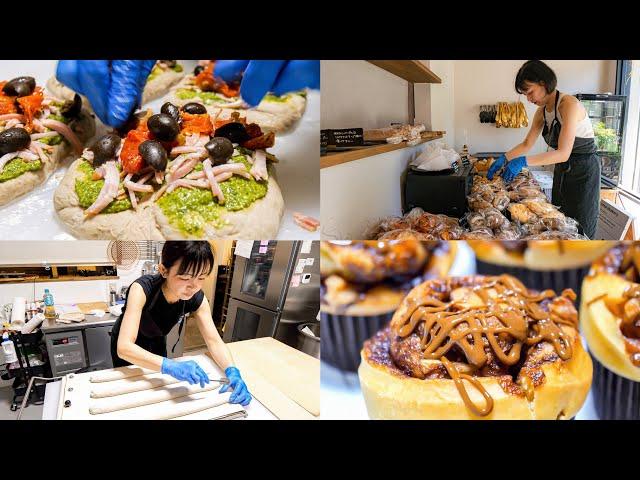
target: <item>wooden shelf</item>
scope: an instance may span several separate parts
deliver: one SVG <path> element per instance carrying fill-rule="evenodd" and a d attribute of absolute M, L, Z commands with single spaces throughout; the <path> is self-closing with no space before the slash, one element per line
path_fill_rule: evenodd
<path fill-rule="evenodd" d="M 438 84 L 443 82 L 440 78 L 421 62 L 417 60 L 369 60 L 368 62 L 373 64 L 401 78 L 413 83 L 434 83 Z"/>
<path fill-rule="evenodd" d="M 320 157 L 320 169 L 325 168 L 357 160 L 364 158 L 389 152 L 405 148 L 407 148 L 407 142 L 402 142 L 398 144 L 383 144 L 356 149 L 347 151 L 331 153 Z M 417 145 L 443 137 L 444 135 L 439 133 L 422 139 Z"/>
<path fill-rule="evenodd" d="M 116 280 L 120 278 L 119 276 L 62 276 L 57 278 L 33 277 L 11 278 L 5 278 L 0 280 L 0 283 L 4 284 L 11 283 L 46 283 L 59 282 L 82 281 L 109 280 Z"/>

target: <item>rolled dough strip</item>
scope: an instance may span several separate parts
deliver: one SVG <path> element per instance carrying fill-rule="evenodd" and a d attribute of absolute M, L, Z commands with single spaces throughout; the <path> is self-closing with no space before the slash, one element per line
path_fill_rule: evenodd
<path fill-rule="evenodd" d="M 208 410 L 214 410 L 228 404 L 231 392 L 220 394 L 216 391 L 208 391 L 210 392 L 200 393 L 166 401 L 108 413 L 100 415 L 96 415 L 93 419 L 104 420 L 136 420 L 140 419 L 149 420 L 162 420 L 179 419 L 181 417 Z"/>
<path fill-rule="evenodd" d="M 136 392 L 149 390 L 178 383 L 181 381 L 170 376 L 160 373 L 156 373 L 151 375 L 145 375 L 143 379 L 139 376 L 135 377 L 129 377 L 120 381 L 104 382 L 94 386 L 90 393 L 90 398 L 100 398 L 111 397 Z M 216 378 L 217 373 L 206 372 L 209 378 Z"/>
<path fill-rule="evenodd" d="M 120 380 L 127 378 L 149 374 L 154 373 L 158 373 L 151 370 L 135 366 L 127 366 L 103 371 L 97 372 L 90 377 L 90 382 L 95 383 L 108 382 Z"/>
<path fill-rule="evenodd" d="M 149 390 L 125 394 L 114 397 L 110 397 L 101 399 L 97 399 L 90 403 L 89 413 L 93 415 L 96 415 L 148 405 L 163 402 L 197 393 L 218 389 L 221 385 L 213 382 L 202 388 L 198 385 L 187 385 L 180 383 L 168 386 L 161 389 Z"/>
<path fill-rule="evenodd" d="M 201 420 L 228 419 L 222 417 L 239 414 L 241 419 L 242 418 L 247 416 L 247 412 L 241 405 L 229 403 L 207 409 L 173 418 L 170 420 Z"/>

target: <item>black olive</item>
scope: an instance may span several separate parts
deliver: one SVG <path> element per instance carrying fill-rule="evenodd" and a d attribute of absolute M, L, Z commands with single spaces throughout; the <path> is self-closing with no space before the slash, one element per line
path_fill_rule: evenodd
<path fill-rule="evenodd" d="M 207 113 L 207 111 L 203 104 L 192 102 L 189 103 L 185 104 L 182 108 L 183 111 L 190 114 L 203 114 Z"/>
<path fill-rule="evenodd" d="M 107 161 L 113 159 L 116 155 L 117 150 L 121 142 L 121 138 L 117 135 L 113 134 L 106 134 L 101 137 L 89 148 L 94 154 L 93 166 L 98 167 Z"/>
<path fill-rule="evenodd" d="M 200 73 L 204 70 L 204 66 L 200 65 L 197 65 L 194 69 L 193 74 L 197 76 Z"/>
<path fill-rule="evenodd" d="M 64 104 L 61 108 L 61 112 L 64 117 L 71 118 L 77 118 L 81 111 L 82 107 L 82 98 L 76 93 L 74 96 L 73 100 L 67 101 Z"/>
<path fill-rule="evenodd" d="M 224 137 L 215 137 L 205 144 L 205 147 L 209 154 L 212 160 L 214 165 L 219 164 L 225 163 L 233 154 L 234 149 L 231 141 Z"/>
<path fill-rule="evenodd" d="M 31 141 L 30 134 L 23 128 L 15 127 L 7 129 L 0 133 L 0 156 L 27 148 Z"/>
<path fill-rule="evenodd" d="M 138 150 L 144 161 L 150 166 L 159 171 L 165 171 L 167 164 L 167 152 L 159 141 L 155 140 L 146 140 L 139 145 Z"/>
<path fill-rule="evenodd" d="M 6 95 L 11 96 L 23 97 L 32 94 L 35 88 L 36 84 L 34 77 L 25 76 L 17 77 L 11 80 L 4 85 L 3 91 Z"/>
<path fill-rule="evenodd" d="M 180 121 L 180 111 L 178 107 L 170 102 L 167 102 L 162 105 L 160 112 L 164 114 L 170 115 L 175 121 L 179 123 Z"/>
<path fill-rule="evenodd" d="M 246 127 L 242 123 L 236 122 L 231 122 L 226 124 L 215 130 L 214 137 L 223 137 L 229 139 L 233 143 L 242 143 L 250 139 L 250 137 L 246 130 Z"/>
<path fill-rule="evenodd" d="M 161 113 L 150 116 L 147 122 L 147 125 L 152 134 L 158 139 L 162 141 L 173 141 L 180 131 L 179 125 L 173 117 L 165 113 Z"/>

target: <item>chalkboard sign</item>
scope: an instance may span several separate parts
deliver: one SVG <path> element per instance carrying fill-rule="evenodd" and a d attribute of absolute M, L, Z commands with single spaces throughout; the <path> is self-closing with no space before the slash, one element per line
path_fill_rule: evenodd
<path fill-rule="evenodd" d="M 326 144 L 337 147 L 343 147 L 362 146 L 364 143 L 363 128 L 350 128 L 348 129 L 329 129 L 321 131 L 321 146 Z"/>
<path fill-rule="evenodd" d="M 330 136 L 331 138 L 330 130 L 321 130 L 321 139 L 320 143 L 321 147 L 327 147 L 330 143 Z"/>
<path fill-rule="evenodd" d="M 600 213 L 598 219 L 596 234 L 594 240 L 623 240 L 633 219 L 633 216 L 618 206 L 605 199 L 600 199 Z"/>

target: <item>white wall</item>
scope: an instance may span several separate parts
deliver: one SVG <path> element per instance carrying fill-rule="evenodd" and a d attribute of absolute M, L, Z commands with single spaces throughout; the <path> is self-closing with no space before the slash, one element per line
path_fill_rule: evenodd
<path fill-rule="evenodd" d="M 455 101 L 454 89 L 455 69 L 455 62 L 452 60 L 432 60 L 430 63 L 430 69 L 441 78 L 442 84 L 430 84 L 430 100 L 429 105 L 431 126 L 431 130 L 436 131 L 446 131 L 443 141 L 452 147 L 455 142 L 456 128 L 454 115 Z"/>
<path fill-rule="evenodd" d="M 460 150 L 467 141 L 471 152 L 490 151 L 507 151 L 525 138 L 528 128 L 514 129 L 496 128 L 494 124 L 482 124 L 479 120 L 479 106 L 485 104 L 494 104 L 500 101 L 514 102 L 519 99 L 514 87 L 515 75 L 525 60 L 455 60 L 454 65 L 454 97 L 455 149 Z M 557 73 L 559 91 L 572 94 L 579 93 L 598 93 L 613 92 L 615 88 L 615 60 L 550 60 L 545 62 Z M 519 97 L 525 105 L 530 121 L 537 107 L 527 102 L 524 96 Z M 539 153 L 546 150 L 546 145 L 540 137 L 531 153 Z M 447 105 L 442 105 L 434 116 L 445 117 Z"/>

